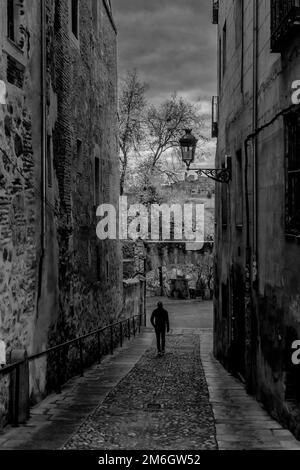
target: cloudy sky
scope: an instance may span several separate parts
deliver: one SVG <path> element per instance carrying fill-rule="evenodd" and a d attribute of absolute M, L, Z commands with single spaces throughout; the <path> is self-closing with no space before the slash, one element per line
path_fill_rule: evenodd
<path fill-rule="evenodd" d="M 210 104 L 212 95 L 216 94 L 216 28 L 211 23 L 211 0 L 113 0 L 112 4 L 118 31 L 119 69 L 119 75 L 123 77 L 127 70 L 137 68 L 141 76 L 150 86 L 148 94 L 149 99 L 159 101 L 175 91 L 180 95 L 196 102 L 203 101 L 203 109 Z"/>

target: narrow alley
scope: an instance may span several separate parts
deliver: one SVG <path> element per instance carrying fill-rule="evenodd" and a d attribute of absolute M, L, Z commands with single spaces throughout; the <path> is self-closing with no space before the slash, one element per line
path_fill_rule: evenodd
<path fill-rule="evenodd" d="M 8 429 L 0 436 L 0 449 L 25 449 L 136 450 L 225 450 L 300 449 L 300 444 L 291 433 L 271 418 L 253 398 L 247 395 L 242 384 L 229 374 L 212 356 L 212 306 L 211 302 L 167 300 L 165 304 L 170 316 L 171 331 L 167 338 L 167 349 L 165 357 L 157 357 L 152 329 L 149 325 L 134 339 L 115 351 L 114 356 L 106 356 L 102 363 L 86 371 L 83 378 L 75 377 L 64 386 L 61 395 L 51 395 L 31 410 L 31 417 L 26 426 Z M 148 321 L 157 299 L 151 299 L 148 303 Z"/>
<path fill-rule="evenodd" d="M 206 465 L 201 456 L 217 455 L 221 465 L 239 463 L 236 454 L 249 465 L 245 452 L 261 461 L 261 450 L 284 456 L 288 450 L 300 450 L 300 29 L 300 0 L 151 0 L 4 0 L 0 2 L 0 451 L 12 450 L 8 468 L 16 456 L 38 463 L 37 450 L 43 465 L 51 453 L 72 468 L 71 455 L 78 466 L 88 467 L 89 456 L 93 464 L 132 467 L 141 465 L 140 455 L 156 465 Z"/>

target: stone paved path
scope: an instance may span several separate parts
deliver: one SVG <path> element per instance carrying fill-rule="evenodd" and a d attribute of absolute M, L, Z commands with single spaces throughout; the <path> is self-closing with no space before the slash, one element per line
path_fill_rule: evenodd
<path fill-rule="evenodd" d="M 0 449 L 57 449 L 61 448 L 80 449 L 176 449 L 180 450 L 223 449 L 239 450 L 300 449 L 300 444 L 288 430 L 284 429 L 263 410 L 253 397 L 247 395 L 242 384 L 230 375 L 212 355 L 212 329 L 178 327 L 172 329 L 172 335 L 168 337 L 168 352 L 164 358 L 158 359 L 155 354 L 152 330 L 147 329 L 134 340 L 127 343 L 124 348 L 86 372 L 83 378 L 75 378 L 64 387 L 62 395 L 52 395 L 31 410 L 31 418 L 27 425 L 14 429 L 7 429 L 0 436 Z M 177 307 L 182 311 L 182 303 Z M 199 319 L 199 309 L 195 314 Z"/>
<path fill-rule="evenodd" d="M 135 339 L 125 343 L 123 348 L 117 349 L 113 356 L 106 356 L 100 366 L 96 365 L 85 372 L 84 377 L 75 377 L 63 386 L 62 395 L 53 394 L 31 409 L 31 418 L 26 425 L 15 428 L 6 428 L 0 436 L 0 449 L 13 450 L 17 449 L 28 450 L 54 450 L 60 448 L 77 429 L 84 419 L 104 400 L 106 396 L 132 368 L 153 342 L 153 333 L 146 330 Z"/>
<path fill-rule="evenodd" d="M 67 444 L 64 449 L 118 449 L 139 450 L 143 449 L 162 450 L 213 450 L 217 448 L 213 413 L 209 401 L 208 391 L 200 358 L 200 346 L 199 335 L 190 334 L 168 335 L 167 342 L 167 352 L 165 356 L 158 359 L 154 348 L 149 349 L 133 369 L 108 395 L 104 401 L 86 421 Z"/>
<path fill-rule="evenodd" d="M 254 398 L 246 393 L 243 384 L 228 373 L 214 357 L 212 353 L 212 348 L 213 334 L 211 330 L 200 330 L 201 346 L 201 356 L 209 391 L 211 405 L 214 413 L 218 445 L 220 450 L 300 450 L 300 442 L 295 439 L 291 432 L 283 428 L 277 421 L 273 420 L 270 416 Z"/>

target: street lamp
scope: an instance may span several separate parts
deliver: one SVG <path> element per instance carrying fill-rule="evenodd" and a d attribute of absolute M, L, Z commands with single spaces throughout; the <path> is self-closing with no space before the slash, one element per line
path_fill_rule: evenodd
<path fill-rule="evenodd" d="M 211 168 L 190 168 L 190 166 L 194 161 L 195 157 L 195 153 L 198 140 L 196 138 L 192 133 L 192 129 L 185 129 L 186 134 L 181 138 L 179 142 L 182 154 L 182 159 L 187 167 L 187 171 L 196 171 L 200 176 L 203 174 L 217 182 L 225 183 L 229 183 L 232 177 L 231 158 L 230 156 L 226 156 L 224 168 L 219 169 Z"/>
<path fill-rule="evenodd" d="M 198 140 L 196 138 L 192 133 L 192 129 L 187 129 L 185 130 L 186 134 L 180 139 L 180 144 L 182 155 L 183 162 L 186 164 L 188 169 L 195 158 L 195 153 Z"/>

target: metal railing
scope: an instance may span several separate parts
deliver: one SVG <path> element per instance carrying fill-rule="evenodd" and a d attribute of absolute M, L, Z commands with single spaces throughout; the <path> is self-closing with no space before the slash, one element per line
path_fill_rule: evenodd
<path fill-rule="evenodd" d="M 26 357 L 22 360 L 8 365 L 0 369 L 0 380 L 6 376 L 14 374 L 14 383 L 13 402 L 11 409 L 13 417 L 12 422 L 13 426 L 18 426 L 19 422 L 20 374 L 23 367 L 27 370 L 30 363 L 43 357 L 47 357 L 51 354 L 55 354 L 56 376 L 56 393 L 60 394 L 62 390 L 62 385 L 68 381 L 72 377 L 76 376 L 76 373 L 68 377 L 64 380 L 62 374 L 62 353 L 67 352 L 70 346 L 76 346 L 79 353 L 79 370 L 80 376 L 84 376 L 85 363 L 84 350 L 84 341 L 92 337 L 96 337 L 96 343 L 92 350 L 96 353 L 97 359 L 88 365 L 88 367 L 97 362 L 100 364 L 103 356 L 109 353 L 113 356 L 114 350 L 117 346 L 123 347 L 125 338 L 129 340 L 141 331 L 142 326 L 146 326 L 146 314 L 143 313 L 111 324 L 107 326 L 94 330 L 86 334 L 55 346 L 36 354 Z"/>

